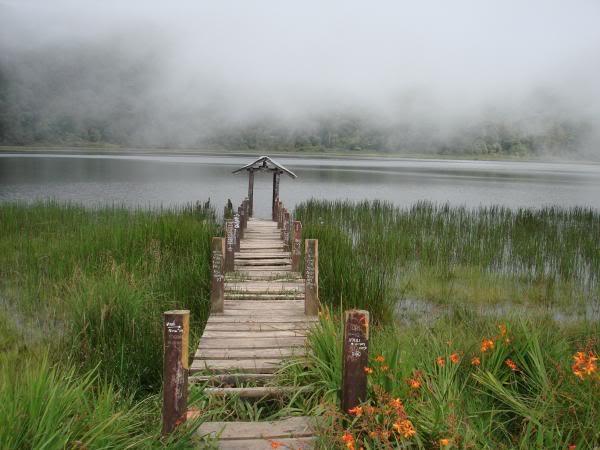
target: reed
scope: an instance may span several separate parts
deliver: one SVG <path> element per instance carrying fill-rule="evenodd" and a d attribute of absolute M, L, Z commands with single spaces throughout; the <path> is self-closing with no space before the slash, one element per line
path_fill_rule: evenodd
<path fill-rule="evenodd" d="M 311 200 L 296 207 L 295 217 L 303 223 L 303 234 L 320 240 L 320 286 L 321 298 L 326 304 L 369 309 L 376 320 L 388 317 L 398 299 L 409 297 L 441 303 L 492 303 L 513 302 L 581 309 L 599 300 L 600 258 L 600 213 L 590 209 L 574 208 L 510 209 L 498 207 L 466 208 L 420 202 L 409 208 L 399 208 L 384 202 L 319 201 Z"/>
<path fill-rule="evenodd" d="M 163 310 L 190 308 L 195 330 L 200 328 L 208 314 L 209 302 L 209 285 L 210 237 L 218 233 L 212 210 L 198 206 L 156 211 L 138 210 L 132 211 L 119 207 L 92 209 L 49 202 L 35 205 L 0 204 L 0 287 L 3 316 L 16 324 L 22 335 L 20 345 L 49 347 L 54 355 L 87 371 L 97 368 L 99 376 L 113 382 L 120 389 L 138 393 L 157 392 L 161 383 L 162 349 L 161 319 Z"/>

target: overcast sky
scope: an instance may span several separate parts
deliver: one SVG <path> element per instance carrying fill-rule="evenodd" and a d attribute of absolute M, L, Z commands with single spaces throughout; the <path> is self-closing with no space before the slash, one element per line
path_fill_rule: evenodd
<path fill-rule="evenodd" d="M 568 110 L 593 115 L 598 109 L 600 97 L 600 1 L 502 0 L 391 2 L 313 1 L 220 1 L 0 0 L 0 35 L 2 52 L 7 52 L 66 46 L 107 45 L 157 63 L 161 70 L 155 80 L 157 91 L 182 103 L 201 102 L 208 96 L 220 95 L 232 104 L 232 109 L 248 114 L 264 110 L 290 116 L 327 108 L 356 107 L 387 115 L 411 103 L 414 113 L 449 115 L 479 112 L 482 108 L 497 107 L 508 111 L 525 107 L 532 94 L 540 90 L 558 96 Z"/>

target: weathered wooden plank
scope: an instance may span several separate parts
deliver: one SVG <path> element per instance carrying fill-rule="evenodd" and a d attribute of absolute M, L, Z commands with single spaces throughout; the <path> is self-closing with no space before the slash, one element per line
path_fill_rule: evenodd
<path fill-rule="evenodd" d="M 208 359 L 212 360 L 221 359 L 263 359 L 284 358 L 288 358 L 292 356 L 301 356 L 305 354 L 305 348 L 297 346 L 295 347 L 282 347 L 267 349 L 236 349 L 232 348 L 222 349 L 218 349 L 210 348 L 197 350 L 193 358 L 199 360 Z"/>
<path fill-rule="evenodd" d="M 295 330 L 307 330 L 311 325 L 310 323 L 297 321 L 296 322 L 280 323 L 263 323 L 259 322 L 249 323 L 206 323 L 205 331 L 270 331 Z"/>
<path fill-rule="evenodd" d="M 233 440 L 228 440 L 220 441 L 219 446 L 219 450 L 238 450 L 242 449 L 247 450 L 271 450 L 274 448 L 279 448 L 283 450 L 309 450 L 313 448 L 317 440 L 317 437 L 303 437 L 301 438 L 290 438 L 268 439 Z"/>
<path fill-rule="evenodd" d="M 293 310 L 296 308 L 302 309 L 304 303 L 300 300 L 256 300 L 251 302 L 242 300 L 225 300 L 224 304 L 225 306 L 225 310 L 230 309 L 252 309 L 269 308 L 275 310 Z"/>
<path fill-rule="evenodd" d="M 305 416 L 291 417 L 277 421 L 261 422 L 206 422 L 201 425 L 198 430 L 198 434 L 202 436 L 218 436 L 222 441 L 227 440 L 267 439 L 278 439 L 298 437 L 309 437 L 313 435 L 313 419 Z"/>
<path fill-rule="evenodd" d="M 200 350 L 205 349 L 212 349 L 257 348 L 278 348 L 300 346 L 305 346 L 305 337 L 301 336 L 291 337 L 274 337 L 270 338 L 264 337 L 256 338 L 252 341 L 243 338 L 229 339 L 205 337 L 203 336 L 198 347 Z"/>
<path fill-rule="evenodd" d="M 312 326 L 318 321 L 318 317 L 312 316 L 294 316 L 282 317 L 275 315 L 264 316 L 259 314 L 246 317 L 227 316 L 219 315 L 211 315 L 206 324 L 218 324 L 222 323 L 235 324 L 261 324 L 284 323 L 292 323 L 294 322 L 305 323 Z"/>
<path fill-rule="evenodd" d="M 279 357 L 272 359 L 260 359 L 238 360 L 193 360 L 191 367 L 191 372 L 208 372 L 225 373 L 239 371 L 250 371 L 253 373 L 273 373 L 278 370 L 282 361 Z"/>
<path fill-rule="evenodd" d="M 307 332 L 306 330 L 293 330 L 271 331 L 230 331 L 232 330 L 222 331 L 211 330 L 203 332 L 203 337 L 208 337 L 226 339 L 245 338 L 252 339 L 262 337 L 283 337 L 306 336 Z"/>
<path fill-rule="evenodd" d="M 298 307 L 291 311 L 285 310 L 274 311 L 262 308 L 258 308 L 256 309 L 233 309 L 225 310 L 224 313 L 219 314 L 218 316 L 225 317 L 241 316 L 250 318 L 255 317 L 262 317 L 266 318 L 277 317 L 306 317 L 303 310 L 299 310 Z"/>

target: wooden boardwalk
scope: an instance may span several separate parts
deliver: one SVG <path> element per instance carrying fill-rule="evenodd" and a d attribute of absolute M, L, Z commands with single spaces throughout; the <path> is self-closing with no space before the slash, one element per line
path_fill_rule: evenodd
<path fill-rule="evenodd" d="M 206 394 L 221 396 L 235 395 L 248 401 L 264 398 L 289 394 L 289 388 L 273 386 L 273 375 L 286 357 L 304 354 L 307 329 L 317 320 L 316 316 L 305 315 L 305 281 L 300 273 L 292 271 L 291 254 L 275 221 L 249 218 L 234 261 L 234 270 L 225 274 L 224 304 L 223 313 L 211 313 L 192 364 L 190 382 L 207 383 Z M 199 434 L 218 436 L 220 449 L 271 449 L 273 441 L 282 444 L 280 448 L 309 449 L 314 439 L 309 417 L 292 417 L 274 422 L 205 422 L 199 429 Z"/>

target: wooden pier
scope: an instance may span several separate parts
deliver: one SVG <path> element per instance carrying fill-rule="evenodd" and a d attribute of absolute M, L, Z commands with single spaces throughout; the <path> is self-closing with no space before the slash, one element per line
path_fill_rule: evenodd
<path fill-rule="evenodd" d="M 300 268 L 302 243 L 300 222 L 293 222 L 278 198 L 280 166 L 276 164 L 264 164 L 258 168 L 274 170 L 274 182 L 272 220 L 252 218 L 252 200 L 245 200 L 231 221 L 226 221 L 226 237 L 213 239 L 212 310 L 191 365 L 189 379 L 191 383 L 206 383 L 205 394 L 217 396 L 236 396 L 246 401 L 253 401 L 264 398 L 290 396 L 292 388 L 274 385 L 274 375 L 286 358 L 304 355 L 307 331 L 317 319 L 318 301 L 318 274 L 316 241 L 307 242 L 309 268 Z M 310 417 L 294 416 L 271 422 L 206 422 L 201 425 L 197 433 L 202 436 L 210 435 L 219 438 L 219 449 L 261 449 L 282 448 L 311 449 L 314 438 Z M 249 173 L 249 197 L 253 192 L 253 178 L 258 164 L 245 166 Z"/>

